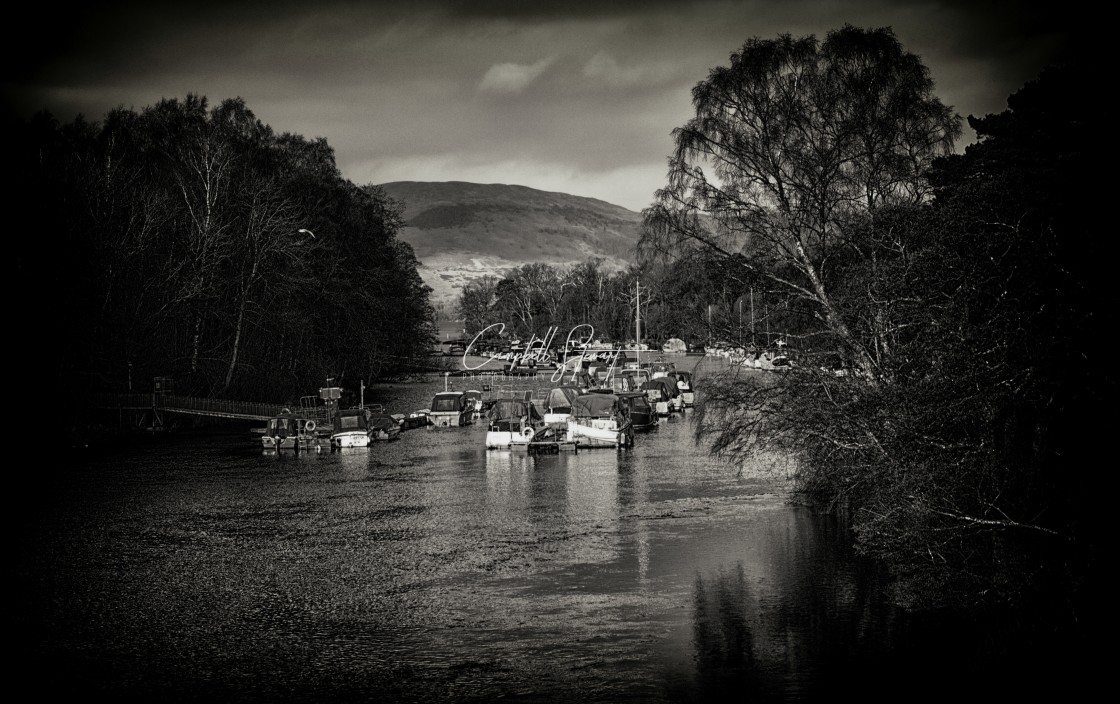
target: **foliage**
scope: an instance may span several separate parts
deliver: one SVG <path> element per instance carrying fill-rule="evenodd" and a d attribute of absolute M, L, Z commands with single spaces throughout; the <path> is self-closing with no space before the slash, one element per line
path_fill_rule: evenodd
<path fill-rule="evenodd" d="M 49 388 L 80 394 L 97 391 L 149 390 L 153 376 L 173 377 L 176 392 L 281 401 L 317 390 L 331 376 L 337 383 L 371 378 L 431 347 L 431 310 L 410 248 L 396 238 L 401 208 L 375 189 L 361 189 L 341 178 L 327 142 L 272 132 L 237 98 L 210 107 L 205 97 L 189 95 L 183 100 L 167 99 L 140 111 L 115 109 L 101 121 L 60 124 L 45 112 L 10 128 L 19 173 L 27 175 L 16 193 L 27 209 L 28 232 L 18 242 L 16 264 L 22 283 L 30 290 L 51 290 L 54 305 L 32 307 L 26 324 L 39 332 L 41 361 Z"/>
<path fill-rule="evenodd" d="M 884 331 L 872 328 L 869 335 L 857 335 L 831 288 L 831 269 L 838 256 L 873 260 L 877 254 L 852 240 L 849 224 L 884 206 L 922 203 L 928 196 L 925 170 L 935 157 L 949 153 L 960 130 L 958 118 L 934 96 L 932 79 L 918 57 L 904 50 L 889 29 L 864 30 L 848 26 L 828 33 L 824 43 L 811 36 L 748 40 L 726 67 L 717 67 L 692 92 L 697 115 L 673 133 L 677 148 L 671 157 L 667 184 L 647 211 L 641 243 L 642 258 L 687 257 L 697 248 L 744 267 L 742 278 L 764 279 L 785 298 L 781 307 L 818 320 L 805 334 L 820 333 L 828 346 L 841 350 L 871 383 L 878 384 L 886 371 L 876 348 Z"/>
<path fill-rule="evenodd" d="M 1101 314 L 1117 303 L 1113 287 L 1092 269 L 1093 261 L 1111 261 L 1110 244 L 1094 232 L 1083 176 L 1091 172 L 1088 85 L 1078 66 L 1051 69 L 1010 98 L 1007 112 L 969 121 L 980 139 L 961 155 L 916 164 L 905 180 L 882 161 L 870 161 L 858 180 L 860 197 L 836 202 L 842 213 L 830 219 L 800 212 L 808 200 L 778 199 L 775 184 L 804 165 L 753 171 L 760 162 L 772 167 L 778 152 L 763 150 L 769 122 L 783 135 L 792 117 L 784 112 L 747 114 L 728 109 L 755 132 L 749 140 L 725 125 L 713 130 L 706 97 L 716 85 L 740 100 L 751 92 L 733 91 L 720 70 L 698 90 L 698 117 L 679 134 L 690 133 L 678 158 L 702 145 L 718 161 L 719 188 L 707 184 L 698 166 L 673 165 L 661 204 L 652 211 L 653 233 L 645 242 L 694 260 L 700 247 L 726 262 L 741 254 L 745 270 L 796 291 L 820 325 L 815 340 L 833 359 L 801 353 L 789 373 L 765 376 L 733 373 L 702 382 L 697 429 L 717 453 L 736 461 L 772 448 L 799 456 L 801 495 L 848 516 L 860 550 L 882 559 L 894 571 L 897 601 L 912 607 L 1057 601 L 1072 624 L 1090 601 L 1098 514 L 1085 470 L 1104 431 L 1098 408 L 1111 400 L 1114 373 L 1094 354 L 1106 332 Z M 784 89 L 767 96 L 800 105 L 820 86 L 790 71 L 790 57 L 818 56 L 815 45 L 784 38 L 776 43 L 749 43 L 734 64 L 749 88 L 760 74 Z M 908 132 L 905 113 L 889 113 Z M 715 219 L 722 227 L 708 228 L 701 215 Z M 845 178 L 836 193 L 854 184 Z"/>

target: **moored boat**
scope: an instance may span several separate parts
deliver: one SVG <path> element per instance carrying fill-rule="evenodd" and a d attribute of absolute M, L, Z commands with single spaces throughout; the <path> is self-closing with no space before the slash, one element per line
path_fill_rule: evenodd
<path fill-rule="evenodd" d="M 463 392 L 445 391 L 436 394 L 433 398 L 428 416 L 430 424 L 436 427 L 456 427 L 471 424 L 472 411 L 468 409 L 467 400 Z"/>
<path fill-rule="evenodd" d="M 679 412 L 683 411 L 684 405 L 683 397 L 677 384 L 677 379 L 674 372 L 670 372 L 664 376 L 654 378 L 652 382 L 662 384 L 666 389 L 669 400 L 669 408 L 670 412 Z"/>
<path fill-rule="evenodd" d="M 463 392 L 466 405 L 470 412 L 475 413 L 481 413 L 483 409 L 483 395 L 482 391 L 474 389 L 469 389 Z"/>
<path fill-rule="evenodd" d="M 510 449 L 513 444 L 519 442 L 529 443 L 544 427 L 544 419 L 536 408 L 530 401 L 510 398 L 496 400 L 489 412 L 486 439 L 486 449 Z"/>
<path fill-rule="evenodd" d="M 419 409 L 406 415 L 402 415 L 401 423 L 402 429 L 413 429 L 430 425 L 429 414 L 429 409 Z"/>
<path fill-rule="evenodd" d="M 593 392 L 577 396 L 573 401 L 572 417 L 568 421 L 567 437 L 579 447 L 628 447 L 633 445 L 633 429 L 626 409 L 615 394 L 607 392 Z"/>
<path fill-rule="evenodd" d="M 658 419 L 656 411 L 650 403 L 646 393 L 642 391 L 617 393 L 621 403 L 627 407 L 633 430 L 649 430 L 657 427 Z"/>
<path fill-rule="evenodd" d="M 375 412 L 370 414 L 368 421 L 370 439 L 374 441 L 386 441 L 398 438 L 402 429 L 402 424 L 401 419 L 395 416 L 381 412 Z"/>
<path fill-rule="evenodd" d="M 674 400 L 677 390 L 675 383 L 664 377 L 643 382 L 642 388 L 646 393 L 650 403 L 659 416 L 668 416 L 675 408 Z"/>
<path fill-rule="evenodd" d="M 572 386 L 560 386 L 550 390 L 544 402 L 544 413 L 543 418 L 546 425 L 561 428 L 565 428 L 572 413 L 572 404 L 574 399 L 580 395 L 580 389 Z"/>
<path fill-rule="evenodd" d="M 292 450 L 297 451 L 315 448 L 319 448 L 319 438 L 315 421 L 292 412 L 288 409 L 284 409 L 282 413 L 268 421 L 262 436 L 262 445 L 264 450 Z"/>
<path fill-rule="evenodd" d="M 351 409 L 339 411 L 334 421 L 334 430 L 331 436 L 331 447 L 335 449 L 361 447 L 368 447 L 371 440 L 369 431 L 368 416 L 369 412 L 364 409 Z"/>
<path fill-rule="evenodd" d="M 627 369 L 622 371 L 619 376 L 625 378 L 630 391 L 641 390 L 644 388 L 644 384 L 652 378 L 648 368 L 639 368 L 635 369 Z"/>

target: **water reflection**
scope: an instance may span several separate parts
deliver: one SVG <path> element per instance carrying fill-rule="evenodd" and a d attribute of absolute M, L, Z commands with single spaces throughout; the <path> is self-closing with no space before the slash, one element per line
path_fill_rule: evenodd
<path fill-rule="evenodd" d="M 733 693 L 740 698 L 749 698 L 756 693 L 757 675 L 752 634 L 747 623 L 747 611 L 752 602 L 742 564 L 737 564 L 729 574 L 721 570 L 712 578 L 697 577 L 694 588 L 693 607 L 693 635 L 692 644 L 696 657 L 696 679 L 689 698 L 710 701 L 713 697 Z"/>

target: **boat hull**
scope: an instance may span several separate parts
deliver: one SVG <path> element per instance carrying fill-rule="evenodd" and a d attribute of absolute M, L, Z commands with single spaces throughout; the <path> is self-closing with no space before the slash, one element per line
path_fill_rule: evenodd
<path fill-rule="evenodd" d="M 544 423 L 549 426 L 564 428 L 567 425 L 571 417 L 571 413 L 545 413 L 543 417 Z"/>
<path fill-rule="evenodd" d="M 310 436 L 297 436 L 277 437 L 265 435 L 262 439 L 262 447 L 266 450 L 284 450 L 297 451 L 306 449 L 310 449 L 318 445 L 318 438 Z"/>
<path fill-rule="evenodd" d="M 518 434 L 506 431 L 488 431 L 486 437 L 486 449 L 509 449 L 512 439 Z"/>
<path fill-rule="evenodd" d="M 538 433 L 538 429 L 526 427 L 520 430 L 515 429 L 511 430 L 500 430 L 492 429 L 488 430 L 486 437 L 486 445 L 487 449 L 508 449 L 512 446 L 520 444 L 528 445 Z"/>
<path fill-rule="evenodd" d="M 433 411 L 428 414 L 428 420 L 429 424 L 438 428 L 455 427 L 464 426 L 470 424 L 470 414 L 462 412 L 456 412 L 450 413 Z"/>
<path fill-rule="evenodd" d="M 627 445 L 626 433 L 618 429 L 614 421 L 593 421 L 589 424 L 579 421 L 568 423 L 568 439 L 580 447 L 596 447 L 615 448 Z"/>
<path fill-rule="evenodd" d="M 332 446 L 338 448 L 368 447 L 370 443 L 370 436 L 366 431 L 359 432 L 346 432 L 333 435 L 331 439 Z"/>

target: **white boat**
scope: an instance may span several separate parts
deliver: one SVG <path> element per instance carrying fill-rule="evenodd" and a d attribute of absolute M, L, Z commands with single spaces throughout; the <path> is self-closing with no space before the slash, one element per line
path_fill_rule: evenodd
<path fill-rule="evenodd" d="M 544 402 L 544 409 L 543 420 L 546 425 L 559 429 L 565 429 L 572 414 L 573 400 L 580 395 L 580 389 L 572 386 L 560 386 L 550 390 Z"/>
<path fill-rule="evenodd" d="M 486 449 L 509 449 L 516 443 L 528 443 L 545 427 L 542 416 L 531 401 L 519 399 L 498 399 L 489 411 L 486 439 Z"/>
<path fill-rule="evenodd" d="M 467 398 L 463 392 L 445 391 L 438 393 L 434 396 L 428 416 L 429 423 L 437 428 L 465 426 L 471 423 L 472 412 L 469 408 Z"/>
<path fill-rule="evenodd" d="M 567 439 L 574 442 L 577 447 L 629 447 L 633 445 L 633 432 L 630 420 L 618 397 L 611 393 L 592 392 L 576 397 L 573 401 L 572 415 L 568 422 Z"/>
<path fill-rule="evenodd" d="M 367 413 L 364 409 L 351 409 L 339 412 L 334 421 L 334 431 L 331 435 L 331 446 L 336 449 L 362 447 L 368 447 L 371 441 Z"/>

